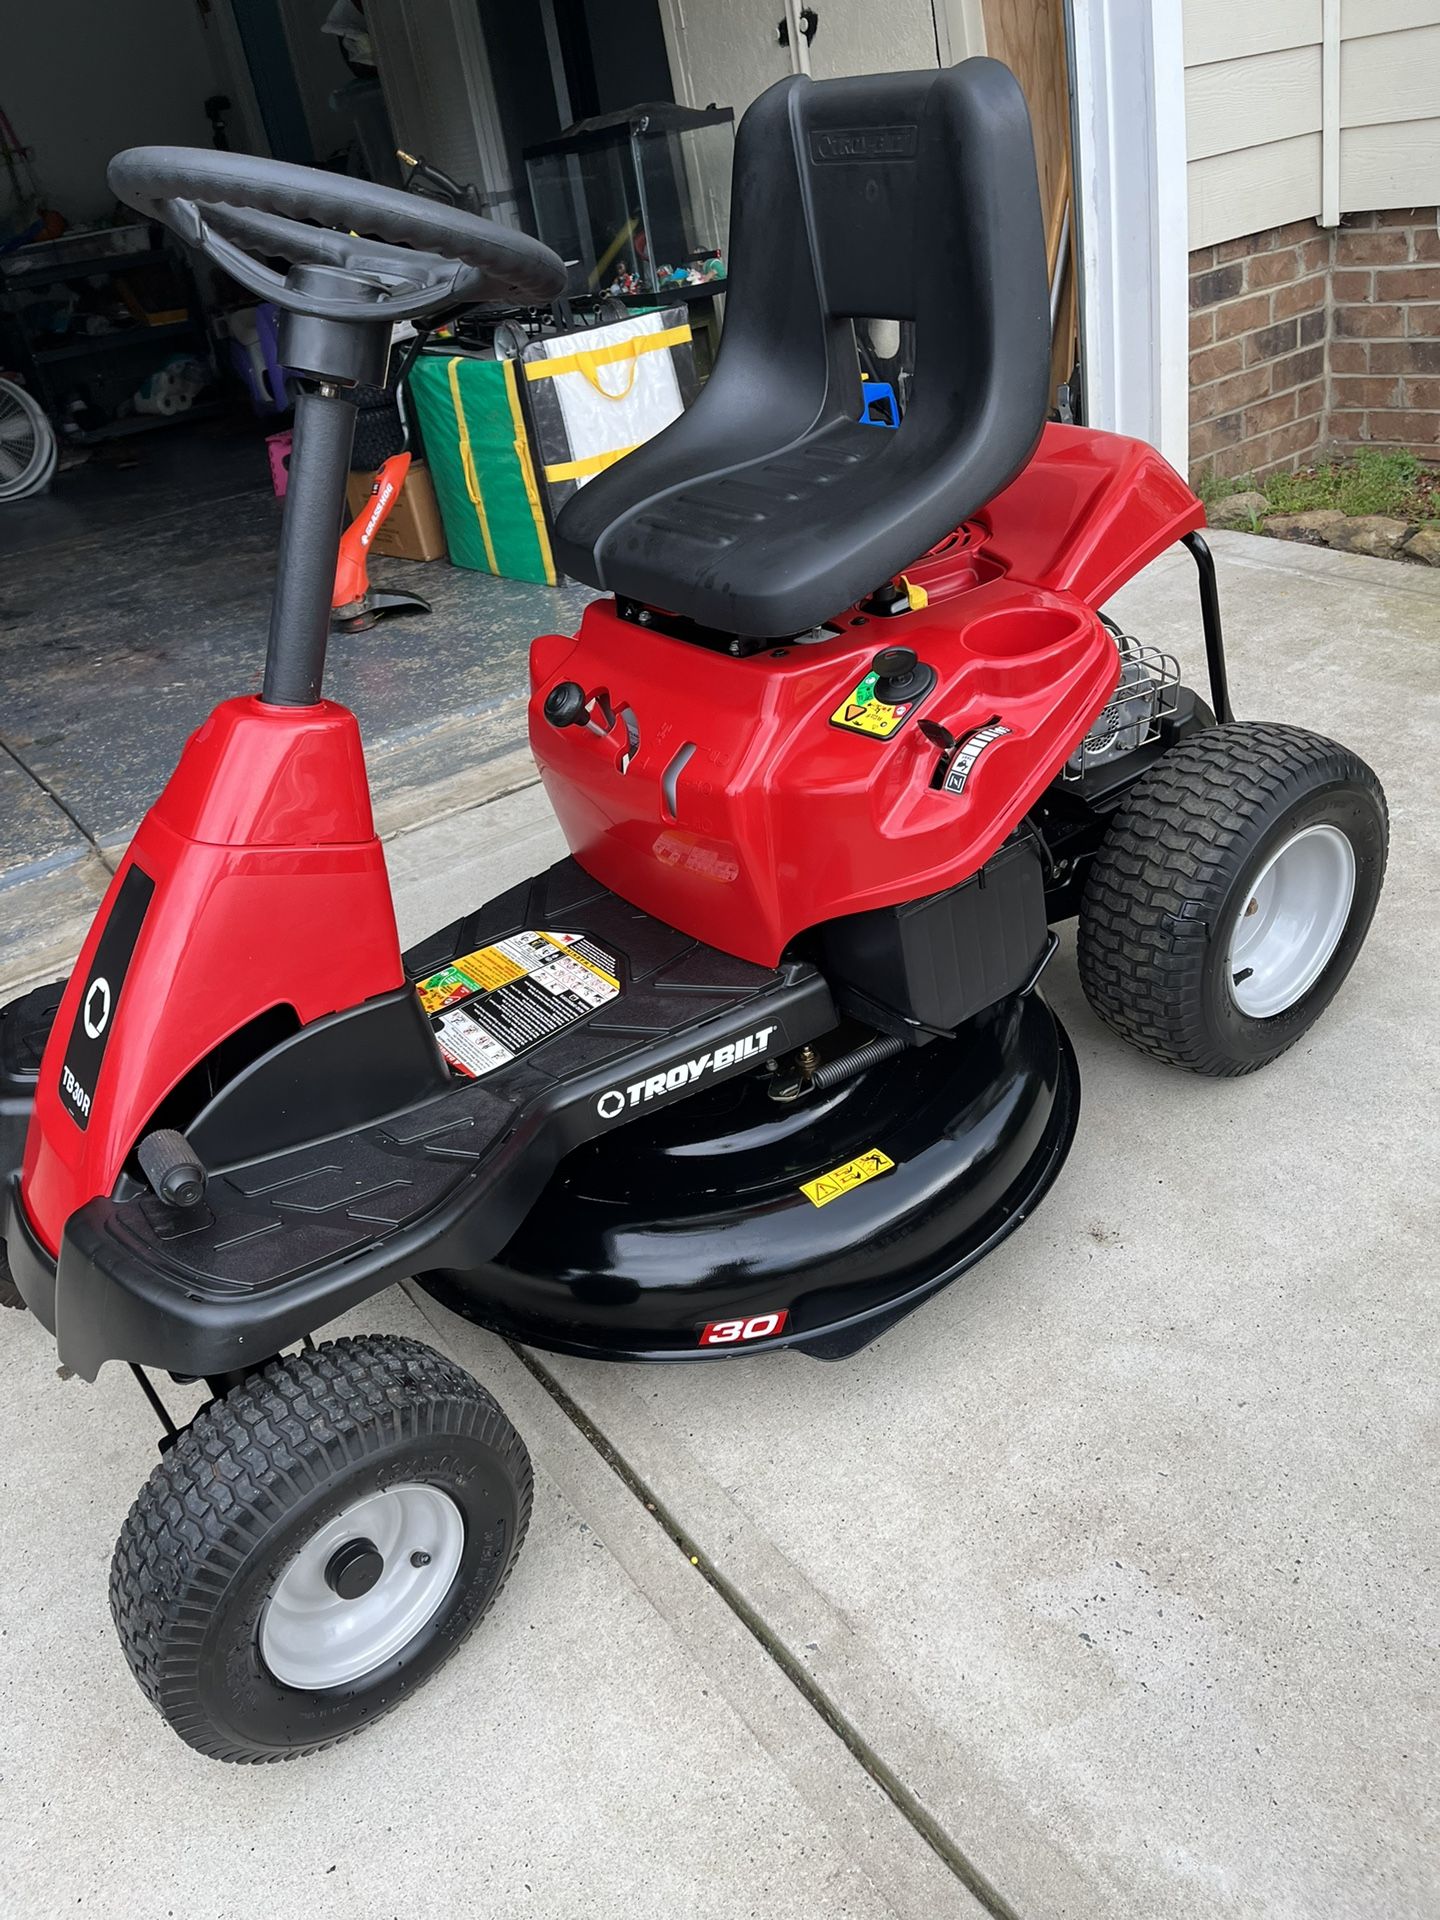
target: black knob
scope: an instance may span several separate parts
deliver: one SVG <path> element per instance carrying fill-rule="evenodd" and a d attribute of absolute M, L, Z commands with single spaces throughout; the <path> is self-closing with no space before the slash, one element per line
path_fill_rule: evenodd
<path fill-rule="evenodd" d="M 136 1151 L 143 1173 L 160 1199 L 173 1207 L 184 1209 L 199 1205 L 205 1192 L 206 1170 L 182 1133 L 170 1129 L 161 1129 L 146 1135 Z"/>
<path fill-rule="evenodd" d="M 565 727 L 582 723 L 586 720 L 588 703 L 583 689 L 578 683 L 568 681 L 559 683 L 550 690 L 543 703 L 543 711 L 546 719 L 555 727 Z"/>
<path fill-rule="evenodd" d="M 957 737 L 947 728 L 941 724 L 926 718 L 920 718 L 917 723 L 919 730 L 925 739 L 942 752 L 950 752 L 958 743 Z"/>
<path fill-rule="evenodd" d="M 895 646 L 883 649 L 873 658 L 872 667 L 880 678 L 908 678 L 918 663 L 918 657 L 913 649 L 905 646 Z"/>
<path fill-rule="evenodd" d="M 931 678 L 929 670 L 921 665 L 914 650 L 908 647 L 898 646 L 882 649 L 872 660 L 872 669 L 876 676 L 875 697 L 882 702 L 893 705 L 915 697 L 929 685 Z"/>

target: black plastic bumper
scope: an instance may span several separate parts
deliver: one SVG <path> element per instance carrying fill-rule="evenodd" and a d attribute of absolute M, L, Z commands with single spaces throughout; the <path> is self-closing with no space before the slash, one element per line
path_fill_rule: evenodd
<path fill-rule="evenodd" d="M 20 1200 L 20 1178 L 17 1170 L 7 1182 L 5 1212 L 5 1245 L 11 1276 L 27 1307 L 53 1335 L 55 1329 L 56 1265 L 33 1231 Z"/>

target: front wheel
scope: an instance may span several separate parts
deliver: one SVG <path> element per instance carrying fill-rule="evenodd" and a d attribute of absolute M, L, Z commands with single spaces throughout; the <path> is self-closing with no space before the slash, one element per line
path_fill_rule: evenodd
<path fill-rule="evenodd" d="M 141 1687 L 176 1733 L 203 1754 L 229 1761 L 275 1761 L 329 1746 L 380 1717 L 448 1660 L 493 1602 L 515 1562 L 529 1519 L 533 1482 L 525 1446 L 493 1400 L 469 1375 L 433 1350 L 410 1339 L 372 1336 L 339 1341 L 271 1364 L 201 1412 L 149 1477 L 119 1536 L 111 1568 L 110 1606 L 124 1653 Z"/>
<path fill-rule="evenodd" d="M 1214 1077 L 1252 1072 L 1292 1046 L 1322 1013 L 1347 976 L 1368 931 L 1383 880 L 1389 832 L 1384 794 L 1372 769 L 1348 750 L 1304 728 L 1253 722 L 1210 728 L 1165 755 L 1128 793 L 1091 864 L 1079 913 L 1078 957 L 1081 982 L 1091 1005 L 1118 1033 L 1158 1058 Z"/>

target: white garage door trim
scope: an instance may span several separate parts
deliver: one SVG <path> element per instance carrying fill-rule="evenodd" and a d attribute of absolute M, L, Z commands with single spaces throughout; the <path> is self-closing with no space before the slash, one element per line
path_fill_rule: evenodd
<path fill-rule="evenodd" d="M 1081 277 L 1081 352 L 1088 423 L 1134 436 L 1156 445 L 1183 474 L 1188 460 L 1188 231 L 1182 0 L 1071 0 L 1069 15 Z"/>

